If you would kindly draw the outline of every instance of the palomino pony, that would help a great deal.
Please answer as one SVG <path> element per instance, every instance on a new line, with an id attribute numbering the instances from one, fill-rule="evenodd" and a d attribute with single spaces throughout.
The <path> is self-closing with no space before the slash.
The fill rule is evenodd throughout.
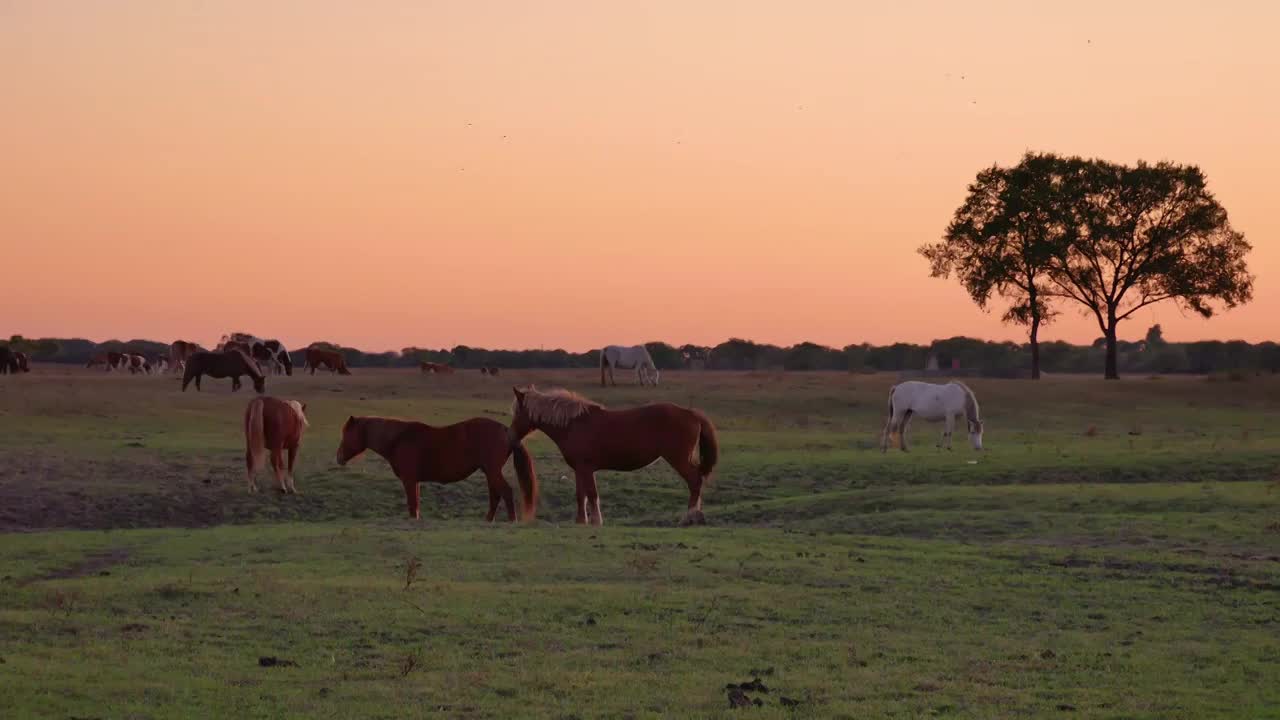
<path id="1" fill-rule="evenodd" d="M 182 385 L 182 392 L 186 390 L 189 383 L 194 379 L 197 390 L 201 389 L 200 383 L 203 374 L 215 378 L 232 378 L 232 391 L 237 391 L 241 386 L 240 376 L 248 375 L 252 380 L 256 391 L 260 394 L 265 393 L 265 377 L 255 362 L 241 351 L 234 349 L 218 352 L 197 352 L 189 357 L 185 367 Z"/>
<path id="2" fill-rule="evenodd" d="M 706 523 L 702 508 L 702 487 L 709 479 L 718 458 L 718 440 L 714 425 L 702 412 L 668 403 L 656 403 L 623 410 L 611 410 L 567 390 L 557 389 L 544 392 L 530 388 L 512 388 L 515 396 L 511 429 L 513 438 L 520 439 L 539 429 L 555 442 L 566 462 L 576 472 L 576 523 L 603 523 L 595 474 L 599 470 L 631 471 L 642 469 L 662 457 L 686 481 L 690 494 L 686 513 L 682 520 L 685 525 Z M 700 457 L 695 461 L 692 454 L 696 448 Z"/>
<path id="3" fill-rule="evenodd" d="M 294 467 L 303 431 L 309 425 L 305 415 L 306 405 L 298 401 L 286 401 L 271 397 L 256 397 L 251 399 L 246 409 L 244 423 L 245 427 L 247 480 L 250 493 L 257 493 L 256 475 L 263 465 L 263 457 L 269 449 L 271 463 L 280 493 L 297 494 L 294 478 Z M 286 464 L 282 454 L 286 449 L 288 454 Z"/>
<path id="4" fill-rule="evenodd" d="M 324 367 L 341 375 L 350 375 L 344 356 L 338 351 L 325 350 L 320 348 L 310 347 L 305 350 L 305 363 L 304 368 L 309 368 L 313 376 L 317 368 Z"/>
<path id="5" fill-rule="evenodd" d="M 632 369 L 636 370 L 638 382 L 642 386 L 647 384 L 658 385 L 660 375 L 649 352 L 644 345 L 628 346 L 608 345 L 600 351 L 601 386 L 606 386 L 606 370 L 609 379 L 615 387 L 616 383 L 613 372 L 614 368 L 627 370 Z"/>
<path id="6" fill-rule="evenodd" d="M 403 484 L 408 512 L 411 518 L 420 519 L 420 482 L 448 484 L 463 480 L 478 470 L 484 472 L 488 484 L 489 504 L 486 521 L 493 522 L 500 501 L 506 505 L 510 522 L 517 518 L 511 489 L 501 471 L 507 459 L 514 454 L 513 463 L 523 495 L 523 519 L 532 521 L 536 512 L 538 484 L 531 457 L 521 441 L 511 437 L 505 425 L 488 418 L 475 418 L 444 427 L 433 427 L 422 423 L 388 418 L 351 416 L 343 426 L 341 442 L 336 454 L 336 462 L 342 466 L 368 449 L 372 450 L 387 460 L 396 476 Z"/>
<path id="7" fill-rule="evenodd" d="M 889 417 L 883 432 L 881 444 L 882 452 L 887 451 L 893 435 L 898 435 L 900 450 L 907 451 L 906 434 L 907 426 L 911 418 L 917 415 L 931 421 L 945 420 L 945 428 L 942 438 L 948 451 L 952 448 L 951 440 L 956 416 L 963 415 L 966 420 L 970 442 L 975 450 L 982 450 L 983 426 L 976 397 L 968 386 L 956 380 L 944 385 L 913 381 L 906 381 L 890 388 L 888 406 Z"/>

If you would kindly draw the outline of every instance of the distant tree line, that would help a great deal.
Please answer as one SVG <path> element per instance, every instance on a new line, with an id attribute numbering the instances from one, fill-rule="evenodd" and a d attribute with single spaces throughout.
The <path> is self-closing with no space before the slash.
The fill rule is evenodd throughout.
<path id="1" fill-rule="evenodd" d="M 995 342 L 955 336 L 925 345 L 906 343 L 878 346 L 865 343 L 836 348 L 810 342 L 784 347 L 734 338 L 712 347 L 651 342 L 646 345 L 659 368 L 755 371 L 823 371 L 875 372 L 924 371 L 934 360 L 941 374 L 972 374 L 993 377 L 1029 377 L 1032 352 L 1029 343 Z M 1116 363 L 1120 371 L 1139 374 L 1206 373 L 1233 371 L 1280 372 L 1280 345 L 1274 342 L 1210 341 L 1175 343 L 1165 341 L 1160 326 L 1156 324 L 1141 341 L 1116 340 Z M 450 349 L 404 348 L 400 351 L 374 353 L 319 340 L 311 345 L 342 352 L 350 367 L 395 368 L 415 367 L 422 361 L 445 363 L 461 369 L 496 367 L 507 369 L 598 368 L 598 351 L 574 352 L 563 350 L 494 350 L 460 345 Z M 7 344 L 30 354 L 35 362 L 86 364 L 92 355 L 111 350 L 137 352 L 150 356 L 167 356 L 169 344 L 146 340 L 93 342 L 85 339 L 27 339 L 14 335 Z M 1088 346 L 1059 342 L 1040 342 L 1040 367 L 1049 373 L 1093 373 L 1106 366 L 1107 338 L 1101 337 Z M 303 366 L 306 349 L 291 352 L 295 365 Z"/>

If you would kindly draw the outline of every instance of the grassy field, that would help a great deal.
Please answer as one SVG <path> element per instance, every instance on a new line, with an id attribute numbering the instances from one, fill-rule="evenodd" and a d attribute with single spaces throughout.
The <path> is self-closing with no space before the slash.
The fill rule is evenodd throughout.
<path id="1" fill-rule="evenodd" d="M 248 495 L 243 482 L 240 419 L 248 394 L 230 394 L 227 380 L 181 394 L 176 380 L 43 367 L 26 376 L 0 379 L 0 718 L 335 717 L 1280 717 L 1280 380 L 1050 378 L 1042 382 L 974 380 L 987 425 L 986 452 L 936 450 L 937 426 L 916 422 L 912 454 L 877 450 L 890 376 L 760 373 L 665 373 L 659 389 L 593 387 L 591 372 L 507 372 L 496 381 L 473 373 L 440 378 L 395 371 L 270 379 L 269 393 L 309 403 L 311 424 L 297 475 L 302 496 Z M 709 528 L 676 529 L 687 496 L 683 483 L 662 463 L 637 473 L 601 475 L 605 528 L 574 527 L 571 473 L 540 434 L 530 439 L 544 491 L 537 524 L 484 525 L 485 491 L 481 479 L 424 491 L 422 522 L 405 520 L 400 486 L 376 455 L 340 469 L 332 463 L 340 425 L 349 414 L 387 414 L 443 424 L 479 414 L 506 419 L 513 383 L 567 386 L 613 406 L 660 398 L 705 409 L 721 429 L 722 461 L 705 501 Z M 731 711 L 730 697 L 761 705 Z M 295 663 L 263 667 L 261 657 Z"/>

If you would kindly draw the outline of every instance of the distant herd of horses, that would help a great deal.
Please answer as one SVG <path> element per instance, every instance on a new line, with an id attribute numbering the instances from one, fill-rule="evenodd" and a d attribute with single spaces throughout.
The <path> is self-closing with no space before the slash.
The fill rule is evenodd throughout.
<path id="1" fill-rule="evenodd" d="M 403 486 L 409 517 L 420 518 L 420 484 L 458 482 L 478 471 L 486 476 L 489 504 L 485 519 L 492 522 L 502 505 L 509 521 L 535 519 L 539 493 L 537 474 L 523 438 L 538 430 L 551 439 L 575 475 L 577 524 L 603 524 L 596 473 L 600 471 L 634 472 L 662 459 L 685 481 L 690 495 L 681 525 L 705 524 L 701 498 L 720 456 L 716 427 L 704 412 L 662 401 L 625 409 L 612 409 L 564 388 L 544 390 L 514 386 L 510 424 L 479 416 L 443 428 L 395 418 L 352 416 L 343 424 L 335 461 L 342 466 L 369 450 L 383 457 Z M 305 403 L 265 396 L 266 373 L 292 374 L 293 366 L 281 342 L 231 333 L 212 352 L 186 340 L 173 342 L 168 359 L 114 351 L 95 356 L 87 366 L 138 373 L 181 371 L 183 391 L 193 380 L 198 391 L 202 377 L 231 378 L 233 391 L 241 387 L 240 377 L 249 377 L 259 395 L 251 399 L 244 413 L 246 479 L 250 493 L 258 491 L 256 477 L 269 459 L 280 493 L 297 493 L 292 474 L 307 421 Z M 964 418 L 971 447 L 982 451 L 983 424 L 976 396 L 964 383 L 935 384 L 908 380 L 891 387 L 888 398 L 888 418 L 881 436 L 882 453 L 894 443 L 905 453 L 907 424 L 915 417 L 945 423 L 940 445 L 950 449 L 957 418 Z M 613 380 L 612 369 L 636 370 L 639 384 L 657 386 L 660 374 L 644 346 L 608 346 L 600 352 L 601 385 Z M 340 352 L 314 347 L 306 349 L 304 368 L 351 374 Z M 0 372 L 30 371 L 26 355 L 0 347 Z M 511 458 L 522 496 L 519 509 L 502 469 Z M 451 374 L 455 370 L 448 365 L 422 362 L 422 373 Z M 498 367 L 483 367 L 483 375 L 499 375 Z"/>

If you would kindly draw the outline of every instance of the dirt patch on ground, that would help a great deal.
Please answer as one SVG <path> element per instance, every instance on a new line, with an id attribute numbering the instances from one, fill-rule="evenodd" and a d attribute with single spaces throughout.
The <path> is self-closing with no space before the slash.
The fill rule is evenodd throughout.
<path id="1" fill-rule="evenodd" d="M 19 581 L 17 586 L 24 586 L 34 582 L 41 581 L 68 579 L 97 575 L 104 573 L 109 568 L 124 562 L 130 557 L 130 551 L 122 548 L 115 548 L 109 550 L 93 553 L 85 557 L 78 562 L 66 567 Z"/>

